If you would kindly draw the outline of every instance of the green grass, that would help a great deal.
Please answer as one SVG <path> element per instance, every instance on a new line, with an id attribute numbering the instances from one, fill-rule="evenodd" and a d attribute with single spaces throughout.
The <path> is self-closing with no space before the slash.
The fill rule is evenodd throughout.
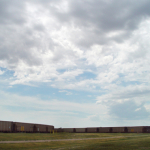
<path id="1" fill-rule="evenodd" d="M 92 138 L 113 137 L 114 137 L 114 138 L 108 139 L 94 139 L 90 140 L 70 141 L 56 141 L 41 143 L 29 143 L 9 144 L 0 144 L 0 150 L 6 149 L 25 150 L 23 149 L 32 150 L 47 150 L 51 149 L 51 150 L 55 149 L 66 150 L 72 149 L 79 150 L 142 150 L 146 149 L 149 150 L 150 148 L 150 134 L 139 134 L 133 133 L 135 134 L 130 134 L 114 133 L 116 134 L 110 133 L 67 133 L 47 134 L 38 133 L 33 134 L 25 133 L 0 133 L 0 141 L 27 140 L 35 140 L 62 139 L 73 139 Z M 117 137 L 118 136 L 124 136 L 120 138 L 115 138 L 115 137 Z M 129 136 L 134 136 L 132 137 L 127 137 Z"/>
<path id="2" fill-rule="evenodd" d="M 0 133 L 0 141 L 13 141 L 30 140 L 43 140 L 60 139 L 72 139 L 87 138 L 91 138 L 108 137 L 124 136 L 128 136 L 147 135 L 145 134 L 140 134 L 130 133 L 126 134 L 120 133 L 53 133 L 55 134 L 46 133 L 48 134 L 44 133 Z"/>

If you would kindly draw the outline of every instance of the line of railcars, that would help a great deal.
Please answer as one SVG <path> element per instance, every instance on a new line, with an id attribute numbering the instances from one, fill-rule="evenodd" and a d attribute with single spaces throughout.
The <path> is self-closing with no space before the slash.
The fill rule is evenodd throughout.
<path id="1" fill-rule="evenodd" d="M 55 129 L 59 132 L 63 132 L 76 133 L 150 133 L 150 126 L 132 126 L 128 127 L 97 127 L 81 128 L 61 128 Z"/>
<path id="2" fill-rule="evenodd" d="M 34 133 L 49 133 L 53 131 L 54 130 L 54 126 L 50 125 L 37 124 L 29 123 L 16 122 L 6 121 L 0 121 L 0 132 L 19 132 Z"/>
<path id="3" fill-rule="evenodd" d="M 77 133 L 150 133 L 150 126 L 139 126 L 121 127 L 96 127 L 78 128 L 54 128 L 54 126 L 52 125 L 37 124 L 29 123 L 16 122 L 8 121 L 0 121 L 0 132 L 18 132 L 35 133 L 45 133 L 60 132 Z"/>

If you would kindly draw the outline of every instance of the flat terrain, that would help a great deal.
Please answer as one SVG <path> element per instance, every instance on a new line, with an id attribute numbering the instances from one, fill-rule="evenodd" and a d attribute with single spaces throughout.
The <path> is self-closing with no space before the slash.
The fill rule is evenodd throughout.
<path id="1" fill-rule="evenodd" d="M 26 133 L 0 133 L 0 149 L 10 149 L 21 150 L 25 149 L 32 150 L 51 150 L 55 149 L 62 150 L 67 150 L 71 149 L 80 150 L 97 150 L 101 149 L 108 150 L 126 150 L 124 149 L 133 150 L 139 150 L 150 149 L 150 134 L 143 134 L 131 133 L 133 134 L 127 133 L 97 133 L 58 133 L 52 134 L 32 133 L 34 134 Z"/>

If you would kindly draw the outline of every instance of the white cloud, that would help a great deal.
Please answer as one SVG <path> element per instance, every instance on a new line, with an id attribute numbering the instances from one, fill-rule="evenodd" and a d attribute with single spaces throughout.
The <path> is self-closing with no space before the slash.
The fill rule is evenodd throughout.
<path id="1" fill-rule="evenodd" d="M 24 11 L 27 13 L 26 22 L 21 26 L 12 25 L 11 29 L 7 26 L 2 26 L 4 32 L 7 30 L 6 35 L 9 40 L 9 45 L 5 39 L 1 46 L 1 50 L 6 49 L 0 62 L 0 66 L 14 71 L 14 81 L 10 84 L 23 84 L 31 82 L 48 82 L 57 88 L 64 88 L 78 89 L 79 85 L 83 89 L 87 89 L 87 85 L 98 86 L 99 83 L 103 87 L 117 80 L 136 81 L 141 81 L 149 82 L 149 78 L 148 74 L 149 70 L 149 57 L 150 55 L 148 50 L 149 46 L 149 21 L 147 20 L 142 22 L 136 29 L 131 32 L 131 36 L 122 43 L 117 41 L 102 44 L 98 41 L 85 48 L 77 44 L 78 36 L 85 36 L 86 32 L 81 25 L 76 26 L 68 22 L 60 24 L 58 13 L 69 13 L 70 2 L 66 1 L 63 4 L 59 3 L 59 5 L 54 2 L 48 3 L 48 7 L 58 7 L 55 15 L 46 8 L 44 10 L 42 5 L 35 4 L 30 6 L 28 1 Z M 80 82 L 74 78 L 90 69 L 97 75 L 97 79 L 87 80 L 83 78 Z M 123 30 L 113 30 L 105 34 L 116 36 L 122 34 Z M 66 11 L 60 12 L 59 8 L 63 7 L 65 5 Z M 121 78 L 119 76 L 120 73 L 125 76 Z M 87 30 L 92 30 L 94 33 L 94 28 L 92 29 L 87 28 Z M 60 69 L 64 69 L 64 72 L 59 72 Z M 12 34 L 7 34 L 8 30 Z M 3 31 L 0 36 L 3 37 Z M 11 58 L 9 52 L 12 56 Z"/>
<path id="2" fill-rule="evenodd" d="M 72 93 L 66 90 L 61 90 L 58 92 L 65 92 L 67 96 L 68 95 L 72 95 Z"/>
<path id="3" fill-rule="evenodd" d="M 0 75 L 5 74 L 3 73 L 5 72 L 0 70 Z"/>
<path id="4" fill-rule="evenodd" d="M 32 122 L 42 123 L 53 124 L 58 127 L 61 121 L 60 120 L 64 119 L 64 121 L 62 121 L 61 126 L 65 127 L 69 127 L 69 125 L 74 126 L 84 126 L 90 122 L 86 117 L 92 114 L 100 114 L 107 111 L 107 107 L 102 105 L 98 105 L 94 103 L 86 103 L 80 104 L 82 103 L 64 101 L 54 100 L 46 100 L 44 101 L 40 99 L 35 97 L 23 96 L 7 93 L 0 91 L 1 96 L 0 101 L 0 105 L 1 107 L 0 112 L 4 114 L 5 115 L 1 116 L 1 120 L 11 120 L 15 121 Z M 65 124 L 62 122 L 68 122 L 67 120 L 69 120 L 72 118 L 77 119 L 75 124 L 71 123 Z M 82 121 L 81 125 L 77 120 L 81 120 L 81 118 L 87 122 Z M 22 115 L 26 117 L 22 118 Z M 9 113 L 12 115 L 7 115 Z M 43 116 L 45 116 L 44 119 L 43 120 Z M 6 115 L 3 113 L 6 112 Z M 27 115 L 28 116 L 30 117 L 28 119 Z M 46 118 L 49 118 L 48 121 Z M 56 119 L 60 119 L 59 121 Z M 15 111 L 12 110 L 15 109 Z"/>
<path id="5" fill-rule="evenodd" d="M 138 111 L 142 109 L 141 108 L 138 108 L 134 111 Z"/>
<path id="6" fill-rule="evenodd" d="M 110 93 L 100 96 L 97 97 L 97 102 L 100 103 L 98 102 L 103 102 L 108 101 L 109 104 L 113 103 L 117 102 L 115 103 L 131 100 L 135 100 L 135 102 L 140 103 L 144 101 L 149 101 L 150 91 L 150 87 L 146 85 L 142 84 L 144 85 L 133 85 L 125 87 L 121 87 L 119 86 L 112 90 Z"/>
<path id="7" fill-rule="evenodd" d="M 126 0 L 121 1 L 115 0 L 109 1 L 89 1 L 85 3 L 79 0 L 52 1 L 24 1 L 20 2 L 8 0 L 0 2 L 1 17 L 0 24 L 0 67 L 5 68 L 6 78 L 7 86 L 11 86 L 19 84 L 34 86 L 38 86 L 40 81 L 50 86 L 64 91 L 66 95 L 70 95 L 74 92 L 69 90 L 84 91 L 88 91 L 90 96 L 95 92 L 99 95 L 96 100 L 104 105 L 108 104 L 109 106 L 115 104 L 121 107 L 123 103 L 133 102 L 133 108 L 139 112 L 149 110 L 148 104 L 144 104 L 140 107 L 134 107 L 135 105 L 139 106 L 143 102 L 148 102 L 149 95 L 150 75 L 150 53 L 149 49 L 150 29 L 149 1 L 143 1 L 139 2 Z M 47 108 L 48 105 L 52 110 L 50 103 L 46 101 L 29 98 L 31 100 L 22 100 L 26 108 L 31 101 L 39 110 L 40 105 Z M 5 106 L 15 102 L 20 105 L 20 99 L 16 97 L 18 100 L 9 101 Z M 59 104 L 64 105 L 60 101 L 56 102 L 51 101 L 55 108 Z M 74 111 L 79 109 L 81 105 L 74 104 Z M 98 115 L 95 111 L 91 116 Z M 0 75 L 5 74 L 0 69 Z M 92 107 L 98 109 L 96 104 Z M 11 70 L 12 74 L 6 73 Z M 69 111 L 67 107 L 63 107 Z M 88 74 L 89 72 L 95 75 Z M 89 109 L 89 106 L 84 105 Z M 3 101 L 3 106 L 5 101 Z"/>

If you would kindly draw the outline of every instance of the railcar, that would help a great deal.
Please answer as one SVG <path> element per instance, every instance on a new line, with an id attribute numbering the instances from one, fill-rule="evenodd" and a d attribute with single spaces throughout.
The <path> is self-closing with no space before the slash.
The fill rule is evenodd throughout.
<path id="1" fill-rule="evenodd" d="M 8 121 L 0 121 L 0 132 L 12 132 L 12 122 Z"/>
<path id="2" fill-rule="evenodd" d="M 76 128 L 76 133 L 86 133 L 87 132 L 87 128 Z"/>
<path id="3" fill-rule="evenodd" d="M 150 133 L 150 126 L 144 126 L 142 130 L 142 133 Z"/>
<path id="4" fill-rule="evenodd" d="M 125 129 L 125 127 L 112 127 L 112 133 L 124 133 Z"/>
<path id="5" fill-rule="evenodd" d="M 93 127 L 81 128 L 61 128 L 61 129 L 60 133 L 61 132 L 77 133 L 150 133 L 150 126 L 134 126 L 130 127 L 95 127 L 91 128 Z"/>
<path id="6" fill-rule="evenodd" d="M 133 127 L 135 126 L 131 127 L 128 127 L 128 132 L 131 133 L 142 133 L 143 132 L 143 128 L 145 127 L 141 126 Z"/>
<path id="7" fill-rule="evenodd" d="M 138 126 L 120 127 L 96 127 L 78 128 L 55 128 L 54 130 L 54 126 L 50 125 L 39 124 L 27 123 L 20 122 L 6 121 L 0 121 L 0 132 L 18 132 L 35 133 L 44 133 L 61 132 L 78 133 L 150 133 L 150 126 Z"/>
<path id="8" fill-rule="evenodd" d="M 54 131 L 54 126 L 50 125 L 36 124 L 30 123 L 16 122 L 4 121 L 0 121 L 0 132 L 19 132 L 34 133 L 48 133 L 52 131 L 53 129 Z"/>
<path id="9" fill-rule="evenodd" d="M 64 132 L 64 129 L 62 128 L 55 128 L 55 131 L 59 133 Z"/>
<path id="10" fill-rule="evenodd" d="M 88 126 L 87 131 L 87 133 L 95 133 L 99 132 L 99 128 L 93 127 L 94 128 L 90 127 L 90 129 Z"/>
<path id="11" fill-rule="evenodd" d="M 66 132 L 72 133 L 76 133 L 76 128 L 63 128 L 63 131 Z"/>
<path id="12" fill-rule="evenodd" d="M 110 127 L 100 127 L 99 130 L 100 133 L 109 133 L 110 131 Z"/>

